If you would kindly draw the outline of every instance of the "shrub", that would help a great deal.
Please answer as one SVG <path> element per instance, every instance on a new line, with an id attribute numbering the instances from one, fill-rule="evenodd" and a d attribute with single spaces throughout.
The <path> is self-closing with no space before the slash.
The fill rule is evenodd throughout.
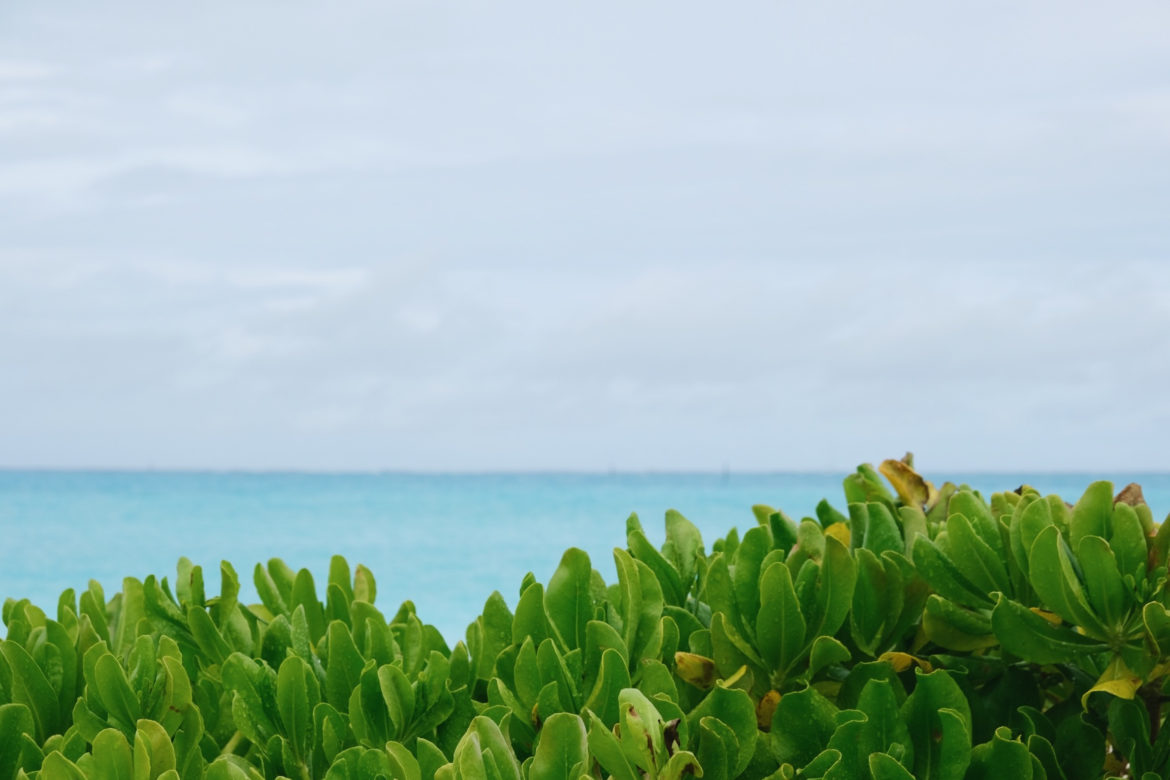
<path id="1" fill-rule="evenodd" d="M 1170 596 L 1166 588 L 1170 524 L 1156 525 L 1138 487 L 1093 483 L 1074 506 L 1025 486 L 987 499 L 965 486 L 929 484 L 907 458 L 860 468 L 844 480 L 845 513 L 825 501 L 799 523 L 766 505 L 753 507 L 756 522 L 742 536 L 734 529 L 706 550 L 697 529 L 678 512 L 667 512 L 664 545 L 655 548 L 635 515 L 628 520 L 626 546 L 614 551 L 618 581 L 607 585 L 581 550 L 569 549 L 545 585 L 526 575 L 514 613 L 496 592 L 454 648 L 406 602 L 389 619 L 376 606 L 371 572 L 334 557 L 321 599 L 312 575 L 273 559 L 252 573 L 261 604 L 242 605 L 235 569 L 221 563 L 219 596 L 207 596 L 202 568 L 182 559 L 172 588 L 166 578 L 127 579 L 110 600 L 97 584 L 61 595 L 53 618 L 26 600 L 4 602 L 7 637 L 0 644 L 0 778 L 127 780 L 290 778 L 437 780 L 844 778 L 900 779 L 1170 777 L 1170 729 L 1162 729 L 1170 661 Z"/>

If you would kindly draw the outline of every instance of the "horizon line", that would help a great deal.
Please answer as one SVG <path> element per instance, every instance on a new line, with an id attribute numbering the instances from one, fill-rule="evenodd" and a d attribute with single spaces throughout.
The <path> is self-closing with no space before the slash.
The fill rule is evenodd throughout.
<path id="1" fill-rule="evenodd" d="M 398 468 L 338 468 L 165 466 L 161 467 L 137 466 L 22 466 L 0 465 L 1 473 L 116 474 L 302 476 L 644 476 L 652 475 L 759 476 L 799 475 L 806 476 L 844 476 L 856 472 L 856 466 L 850 468 L 778 469 L 754 468 L 734 469 L 728 466 L 720 468 L 667 467 L 587 469 L 581 468 L 420 469 Z M 927 479 L 932 475 L 996 476 L 1007 475 L 1065 476 L 1120 475 L 1170 476 L 1170 469 L 1143 467 L 1113 467 L 1105 469 L 1076 468 L 961 468 L 947 467 L 918 472 Z"/>

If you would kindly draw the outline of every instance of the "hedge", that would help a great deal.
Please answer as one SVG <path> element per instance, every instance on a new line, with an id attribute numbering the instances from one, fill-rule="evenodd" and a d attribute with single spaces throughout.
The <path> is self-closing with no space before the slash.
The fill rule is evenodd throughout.
<path id="1" fill-rule="evenodd" d="M 3 603 L 6 638 L 0 642 L 0 779 L 82 780 L 229 779 L 565 780 L 867 778 L 883 780 L 1170 778 L 1170 729 L 1162 728 L 1170 674 L 1170 596 L 1166 587 L 1170 523 L 1156 524 L 1138 486 L 1093 482 L 1074 506 L 1025 486 L 986 498 L 965 485 L 932 486 L 915 471 L 910 456 L 860 468 L 844 479 L 844 512 L 824 500 L 799 523 L 770 506 L 753 506 L 755 521 L 742 536 L 734 529 L 706 549 L 697 528 L 676 511 L 666 513 L 664 544 L 656 548 L 635 515 L 626 522 L 626 545 L 613 551 L 618 581 L 606 584 L 584 551 L 570 548 L 545 584 L 526 574 L 513 611 L 497 591 L 454 647 L 406 601 L 389 617 L 375 605 L 376 583 L 368 569 L 335 556 L 321 591 L 308 570 L 293 571 L 277 558 L 253 569 L 260 604 L 242 604 L 236 570 L 222 562 L 218 596 L 208 594 L 203 569 L 182 558 L 175 578 L 128 579 L 111 599 L 95 581 L 81 594 L 67 589 L 51 614 L 23 599 Z"/>

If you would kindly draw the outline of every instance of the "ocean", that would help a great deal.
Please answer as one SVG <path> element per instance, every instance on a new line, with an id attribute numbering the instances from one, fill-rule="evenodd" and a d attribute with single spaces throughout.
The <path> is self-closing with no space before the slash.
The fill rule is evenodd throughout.
<path id="1" fill-rule="evenodd" d="M 377 581 L 377 605 L 391 615 L 405 598 L 413 601 L 423 622 L 434 623 L 453 644 L 495 589 L 514 607 L 522 579 L 529 570 L 545 583 L 568 546 L 583 548 L 608 582 L 614 580 L 613 547 L 625 545 L 625 518 L 636 511 L 653 543 L 662 543 L 664 511 L 676 508 L 699 527 L 707 545 L 736 525 L 742 532 L 756 523 L 749 507 L 760 502 L 779 508 L 794 518 L 811 515 L 821 497 L 845 510 L 840 482 L 846 473 L 478 474 L 374 474 L 194 472 L 0 471 L 0 598 L 28 598 L 52 614 L 64 588 L 82 589 L 94 578 L 112 595 L 126 576 L 166 575 L 173 581 L 176 561 L 182 555 L 203 566 L 209 596 L 219 592 L 218 561 L 229 560 L 240 574 L 242 599 L 256 601 L 252 572 L 255 564 L 278 556 L 295 569 L 308 567 L 323 594 L 330 556 L 340 554 L 371 569 Z M 929 474 L 933 482 L 965 482 L 987 494 L 1027 484 L 1074 501 L 1093 479 L 1111 479 L 1117 487 L 1139 481 L 1158 520 L 1170 510 L 1170 474 Z"/>

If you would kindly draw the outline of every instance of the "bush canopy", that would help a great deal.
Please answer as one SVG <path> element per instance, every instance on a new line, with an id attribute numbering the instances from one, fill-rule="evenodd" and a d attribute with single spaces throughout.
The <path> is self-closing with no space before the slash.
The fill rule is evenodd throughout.
<path id="1" fill-rule="evenodd" d="M 454 647 L 406 601 L 389 617 L 377 607 L 372 573 L 335 556 L 321 590 L 308 570 L 293 571 L 276 558 L 252 571 L 260 604 L 241 604 L 236 570 L 223 562 L 218 596 L 207 593 L 203 568 L 181 558 L 175 578 L 129 578 L 111 599 L 95 581 L 83 592 L 65 591 L 51 614 L 23 599 L 3 603 L 6 638 L 0 642 L 0 780 L 239 780 L 275 778 L 346 780 L 636 780 L 805 778 L 894 780 L 1170 778 L 1170 729 L 1162 728 L 1170 676 L 1169 523 L 1156 524 L 1138 486 L 1094 482 L 1074 504 L 1025 486 L 986 498 L 967 486 L 926 482 L 908 457 L 860 467 L 844 479 L 843 512 L 826 500 L 800 521 L 760 504 L 746 533 L 733 529 L 707 549 L 696 527 L 676 511 L 666 512 L 664 544 L 656 548 L 635 515 L 627 521 L 625 546 L 614 550 L 617 582 L 605 583 L 583 550 L 569 549 L 546 583 L 525 575 L 513 610 L 497 591 Z"/>

